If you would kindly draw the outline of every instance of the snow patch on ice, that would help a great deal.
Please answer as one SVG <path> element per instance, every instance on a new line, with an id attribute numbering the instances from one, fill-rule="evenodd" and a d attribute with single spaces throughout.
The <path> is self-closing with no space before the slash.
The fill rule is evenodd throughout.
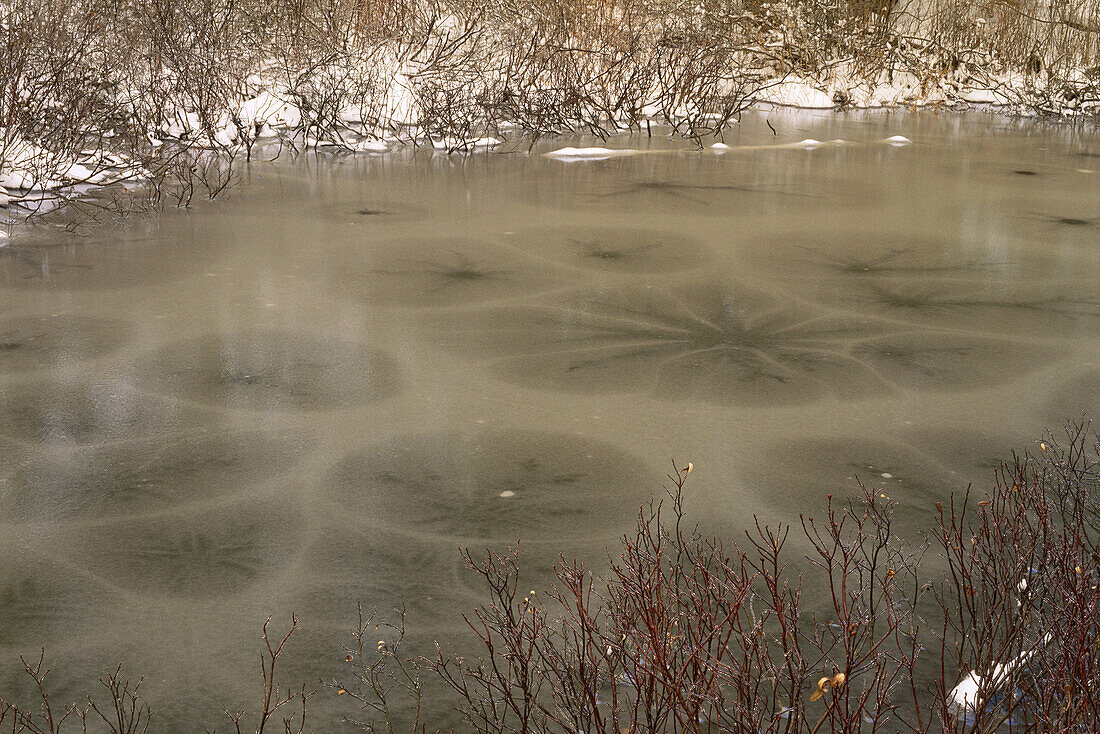
<path id="1" fill-rule="evenodd" d="M 279 127 L 296 128 L 301 122 L 301 113 L 298 107 L 282 96 L 269 91 L 262 91 L 255 97 L 242 103 L 239 108 L 237 114 L 242 123 L 247 126 L 254 126 L 257 130 L 264 125 L 274 128 Z"/>
<path id="2" fill-rule="evenodd" d="M 378 140 L 362 140 L 352 144 L 351 149 L 356 152 L 377 153 L 385 153 L 390 150 L 389 146 L 386 142 Z"/>
<path id="3" fill-rule="evenodd" d="M 571 146 L 544 153 L 544 156 L 561 160 L 604 160 L 614 157 L 633 155 L 641 152 L 635 149 L 611 149 L 603 147 L 575 147 Z"/>
<path id="4" fill-rule="evenodd" d="M 957 714 L 974 714 L 984 705 L 980 694 L 984 693 L 987 698 L 1007 683 L 1017 668 L 1025 665 L 1035 654 L 1038 649 L 1049 643 L 1053 636 L 1048 632 L 1039 640 L 1036 648 L 1025 650 L 1008 662 L 995 664 L 992 669 L 988 678 L 984 678 L 973 670 L 959 682 L 947 695 L 948 710 Z"/>

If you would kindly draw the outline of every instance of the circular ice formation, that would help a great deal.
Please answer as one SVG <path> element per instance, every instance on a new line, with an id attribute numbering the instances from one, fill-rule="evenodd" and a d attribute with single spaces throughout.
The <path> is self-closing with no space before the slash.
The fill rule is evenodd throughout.
<path id="1" fill-rule="evenodd" d="M 886 317 L 981 331 L 996 331 L 1009 334 L 1036 333 L 1044 336 L 1070 332 L 1080 327 L 1095 328 L 1100 324 L 1100 300 L 1088 293 L 1074 293 L 1055 284 L 1029 284 L 1026 293 L 1020 293 L 997 282 L 949 284 L 931 286 L 917 282 L 901 281 L 890 284 L 872 284 L 847 294 L 847 300 L 857 304 L 860 310 L 873 312 Z"/>
<path id="2" fill-rule="evenodd" d="M 887 319 L 983 332 L 996 331 L 1004 335 L 1037 334 L 1045 337 L 1057 332 L 1080 328 L 1093 328 L 1100 319 L 1100 301 L 1094 289 L 1074 282 L 1043 277 L 1046 265 L 1025 251 L 1002 252 L 987 245 L 949 237 L 905 236 L 877 228 L 868 228 L 846 241 L 827 241 L 818 236 L 794 234 L 745 247 L 744 256 L 789 283 L 794 292 L 808 294 L 839 308 Z"/>
<path id="3" fill-rule="evenodd" d="M 59 367 L 65 367 L 115 351 L 127 341 L 129 329 L 127 325 L 113 320 L 67 315 L 17 317 L 0 321 L 0 374 L 36 371 Z"/>
<path id="4" fill-rule="evenodd" d="M 804 402 L 821 396 L 826 386 L 869 376 L 845 354 L 849 341 L 864 332 L 804 309 L 789 306 L 755 291 L 707 285 L 672 294 L 644 288 L 628 288 L 607 292 L 578 291 L 544 304 L 487 311 L 463 324 L 446 324 L 447 344 L 474 354 L 490 354 L 496 371 L 506 378 L 557 389 L 591 391 L 641 391 L 665 397 L 685 397 L 728 404 L 768 404 Z M 862 381 L 862 389 L 879 383 L 873 377 Z M 849 373 L 861 373 L 846 380 Z"/>
<path id="5" fill-rule="evenodd" d="M 891 442 L 857 437 L 831 438 L 822 437 L 776 442 L 768 447 L 764 464 L 749 471 L 757 484 L 781 488 L 782 492 L 771 494 L 777 506 L 772 508 L 783 516 L 805 512 L 816 515 L 825 511 L 828 495 L 841 502 L 859 493 L 858 479 L 864 486 L 899 502 L 904 511 L 907 527 L 924 527 L 934 501 L 946 497 L 952 490 L 964 490 L 967 486 L 960 477 L 954 485 L 950 473 L 935 460 L 912 448 Z"/>
<path id="6" fill-rule="evenodd" d="M 301 533 L 299 513 L 280 503 L 248 501 L 189 514 L 137 519 L 91 526 L 75 531 L 70 548 L 72 557 L 119 586 L 138 591 L 189 597 L 219 596 L 239 593 L 250 585 L 272 575 L 296 555 Z"/>
<path id="7" fill-rule="evenodd" d="M 17 459 L 15 471 L 7 482 L 0 478 L 0 514 L 21 519 L 47 519 L 72 516 L 99 517 L 160 510 L 234 492 L 245 486 L 276 476 L 292 466 L 305 449 L 300 441 L 256 433 L 175 437 L 170 440 L 135 441 L 75 450 L 30 451 Z"/>
<path id="8" fill-rule="evenodd" d="M 476 575 L 465 567 L 457 546 L 452 542 L 435 542 L 401 533 L 375 529 L 368 531 L 337 526 L 322 528 L 313 536 L 304 552 L 303 562 L 310 572 L 297 596 L 295 607 L 303 617 L 321 623 L 346 626 L 354 618 L 357 601 L 367 610 L 378 610 L 379 617 L 391 619 L 394 610 L 404 607 L 414 624 L 429 625 L 436 630 L 446 627 L 456 632 L 462 626 L 461 615 L 479 601 Z"/>
<path id="9" fill-rule="evenodd" d="M 177 278 L 192 273 L 203 258 L 197 256 L 203 244 L 189 237 L 166 231 L 151 237 L 135 236 L 132 231 L 102 229 L 93 237 L 83 237 L 50 231 L 45 234 L 30 233 L 0 250 L 0 287 L 51 288 L 70 290 L 112 290 L 144 285 Z"/>
<path id="10" fill-rule="evenodd" d="M 353 225 L 357 227 L 385 227 L 398 224 L 424 216 L 423 207 L 416 205 L 411 199 L 402 201 L 392 196 L 374 195 L 367 193 L 357 196 L 349 196 L 338 188 L 331 192 L 331 199 L 324 197 L 329 203 L 317 205 L 318 196 L 317 191 L 303 192 L 303 201 L 309 202 L 308 211 L 302 212 L 302 216 L 306 221 L 315 218 L 327 225 Z"/>
<path id="11" fill-rule="evenodd" d="M 817 233 L 797 232 L 765 235 L 763 239 L 742 240 L 741 248 L 747 260 L 789 282 L 795 279 L 799 292 L 811 291 L 838 295 L 849 299 L 854 290 L 876 287 L 889 287 L 897 283 L 913 282 L 934 284 L 969 279 L 971 283 L 981 282 L 981 278 L 1004 279 L 1003 264 L 993 255 L 975 257 L 970 254 L 974 248 L 967 243 L 937 236 L 899 235 L 897 231 L 877 227 L 859 228 L 852 237 L 845 239 L 830 238 Z"/>
<path id="12" fill-rule="evenodd" d="M 63 383 L 51 381 L 40 381 L 30 385 L 0 386 L 0 435 L 31 443 L 58 443 L 83 445 L 146 438 L 180 432 L 183 428 L 193 425 L 197 419 L 195 412 L 144 395 L 134 390 L 127 382 L 108 380 L 97 382 L 83 382 Z"/>
<path id="13" fill-rule="evenodd" d="M 365 245 L 343 260 L 326 263 L 320 276 L 346 296 L 373 305 L 413 307 L 434 307 L 460 305 L 525 295 L 563 284 L 565 277 L 544 263 L 524 257 L 512 248 L 469 238 L 447 237 L 430 237 Z"/>
<path id="14" fill-rule="evenodd" d="M 853 356 L 873 368 L 878 375 L 895 385 L 922 390 L 959 390 L 977 388 L 1031 371 L 1051 358 L 1049 347 L 1041 349 L 1013 341 L 982 336 L 929 330 L 914 333 L 908 332 L 870 339 L 860 343 L 853 350 Z"/>
<path id="15" fill-rule="evenodd" d="M 517 189 L 540 208 L 548 206 L 567 208 L 573 217 L 578 210 L 595 209 L 650 218 L 654 216 L 723 215 L 733 212 L 758 212 L 762 206 L 781 204 L 788 209 L 802 199 L 813 201 L 795 187 L 784 184 L 762 184 L 757 161 L 735 171 L 728 167 L 711 165 L 714 161 L 701 162 L 698 157 L 662 157 L 662 164 L 655 171 L 651 156 L 637 156 L 618 159 L 609 163 L 571 170 L 565 179 L 557 172 L 551 177 L 533 176 L 517 184 Z M 820 192 L 807 192 L 816 198 Z"/>
<path id="16" fill-rule="evenodd" d="M 385 353 L 363 344 L 280 331 L 258 330 L 227 334 L 209 334 L 177 342 L 155 351 L 138 361 L 139 380 L 152 390 L 201 403 L 234 409 L 277 411 L 299 411 L 332 409 L 347 405 L 360 405 L 395 395 L 399 386 L 398 369 L 395 361 Z"/>
<path id="17" fill-rule="evenodd" d="M 615 537 L 635 515 L 639 504 L 655 489 L 655 478 L 645 474 L 638 459 L 606 443 L 568 435 L 530 431 L 476 431 L 454 431 L 400 437 L 370 447 L 341 461 L 332 478 L 333 491 L 343 511 L 365 515 L 384 525 L 455 537 L 537 540 L 563 535 L 606 534 Z M 514 494 L 504 499 L 499 495 L 506 491 Z"/>
<path id="18" fill-rule="evenodd" d="M 70 634 L 86 620 L 91 597 L 94 593 L 101 595 L 98 590 L 88 588 L 89 582 L 78 575 L 23 551 L 10 548 L 0 548 L 5 560 L 0 566 L 0 627 L 0 646 L 16 645 L 25 650 L 57 641 L 57 635 L 63 632 Z"/>
<path id="19" fill-rule="evenodd" d="M 619 227 L 575 226 L 570 227 L 540 228 L 518 233 L 515 237 L 515 244 L 535 254 L 572 265 L 589 269 L 628 273 L 664 273 L 686 270 L 698 266 L 706 254 L 706 248 L 691 235 L 669 231 Z"/>
<path id="20" fill-rule="evenodd" d="M 756 484 L 783 488 L 783 492 L 774 495 L 776 512 L 785 517 L 805 512 L 820 516 L 831 494 L 835 503 L 859 494 L 858 479 L 866 488 L 899 504 L 901 526 L 912 528 L 926 527 L 933 516 L 935 502 L 942 501 L 945 505 L 950 494 L 963 492 L 971 485 L 979 495 L 993 486 L 997 466 L 1012 457 L 1014 439 L 971 430 L 932 431 L 920 429 L 897 441 L 854 436 L 832 437 L 819 436 L 774 442 L 767 447 L 764 463 L 750 471 Z"/>
<path id="21" fill-rule="evenodd" d="M 981 383 L 977 377 L 992 358 L 1014 366 L 1014 375 L 985 373 L 984 382 L 1018 375 L 1020 369 L 1032 369 L 1051 358 L 1049 349 L 1040 350 L 1014 341 L 892 324 L 874 320 L 839 319 L 833 312 L 766 294 L 733 283 L 693 285 L 668 291 L 640 288 L 570 292 L 536 305 L 488 309 L 477 314 L 435 319 L 425 331 L 447 348 L 490 360 L 493 370 L 507 379 L 546 388 L 600 392 L 644 392 L 656 396 L 737 405 L 801 405 L 830 395 L 844 399 L 884 394 L 909 385 L 938 390 L 968 388 Z"/>

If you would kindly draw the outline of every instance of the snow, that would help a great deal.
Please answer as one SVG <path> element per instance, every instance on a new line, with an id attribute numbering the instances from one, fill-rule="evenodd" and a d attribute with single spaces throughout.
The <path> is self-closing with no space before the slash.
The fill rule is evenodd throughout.
<path id="1" fill-rule="evenodd" d="M 967 714 L 976 713 L 980 705 L 979 691 L 982 687 L 982 680 L 972 671 L 950 691 L 947 697 L 948 708 L 953 713 L 958 714 L 962 713 Z"/>
<path id="2" fill-rule="evenodd" d="M 352 144 L 351 148 L 354 152 L 377 153 L 385 153 L 390 150 L 389 146 L 386 142 L 377 140 L 362 140 Z"/>
<path id="3" fill-rule="evenodd" d="M 363 116 L 361 107 L 352 105 L 341 108 L 337 113 L 337 119 L 344 123 L 359 124 L 363 122 Z"/>
<path id="4" fill-rule="evenodd" d="M 385 154 L 404 141 L 426 141 L 419 77 L 425 72 L 419 61 L 390 54 L 377 59 L 378 68 L 368 71 L 381 83 L 371 91 L 375 98 L 345 99 L 335 113 L 336 129 L 320 132 L 308 123 L 313 113 L 302 113 L 309 93 L 295 90 L 274 64 L 262 64 L 244 79 L 243 92 L 212 119 L 202 117 L 182 95 L 160 111 L 163 123 L 147 137 L 154 148 L 171 139 L 188 146 L 235 152 L 251 141 L 281 137 L 305 141 L 306 148 L 339 148 L 352 153 Z M 1008 106 L 1026 99 L 1037 82 L 1035 77 L 1021 72 L 985 72 L 962 65 L 945 77 L 929 80 L 896 65 L 870 77 L 855 62 L 839 60 L 817 74 L 777 76 L 755 95 L 755 102 L 810 109 L 896 107 L 961 103 Z M 99 150 L 64 157 L 24 140 L 11 140 L 0 127 L 0 206 L 18 204 L 28 192 L 47 192 L 82 184 L 105 185 L 145 175 L 136 164 Z M 677 154 L 676 150 L 641 150 L 595 146 L 568 147 L 543 153 L 548 158 L 563 161 L 601 161 L 616 157 L 646 154 Z M 467 138 L 461 135 L 430 140 L 434 149 L 448 153 L 492 150 L 505 142 L 477 131 Z M 814 150 L 826 146 L 855 145 L 847 140 L 821 141 L 809 138 L 801 141 L 751 147 Z M 1079 114 L 1100 101 L 1084 98 L 1052 110 L 1066 115 Z M 668 109 L 647 99 L 641 108 L 648 118 L 663 120 Z M 751 149 L 718 142 L 708 148 L 714 155 Z M 907 146 L 913 142 L 900 134 L 879 141 L 890 146 Z M 516 121 L 496 120 L 494 130 L 513 130 Z M 684 105 L 671 114 L 695 114 L 699 111 Z M 1073 82 L 1088 85 L 1088 75 L 1081 71 Z M 640 122 L 612 117 L 628 127 Z M 348 72 L 333 65 L 331 72 Z M 450 17 L 443 25 L 459 23 Z"/>
<path id="5" fill-rule="evenodd" d="M 255 97 L 242 103 L 238 109 L 237 116 L 245 126 L 258 127 L 263 124 L 273 128 L 279 127 L 296 128 L 301 124 L 301 113 L 297 106 L 293 105 L 283 96 L 267 91 L 263 91 Z"/>
<path id="6" fill-rule="evenodd" d="M 763 90 L 757 95 L 756 100 L 760 102 L 768 102 L 776 105 L 812 109 L 825 109 L 837 107 L 832 95 L 813 85 L 810 81 L 796 77 L 792 77 Z"/>
<path id="7" fill-rule="evenodd" d="M 986 696 L 993 693 L 1008 680 L 1017 665 L 1024 663 L 1031 657 L 1031 653 L 1024 652 L 1008 664 L 995 664 L 988 679 L 984 679 L 973 671 L 966 676 L 948 693 L 947 700 L 949 711 L 958 714 L 975 714 L 982 704 L 980 693 L 984 692 Z"/>
<path id="8" fill-rule="evenodd" d="M 973 670 L 959 682 L 947 695 L 947 702 L 950 712 L 958 714 L 975 714 L 982 704 L 980 693 L 984 692 L 987 696 L 1006 683 L 1018 666 L 1025 665 L 1035 654 L 1038 649 L 1050 642 L 1053 636 L 1049 631 L 1038 643 L 1036 648 L 1024 651 L 1007 663 L 994 665 L 988 678 L 983 678 Z"/>
<path id="9" fill-rule="evenodd" d="M 236 127 L 230 124 L 227 124 L 215 134 L 214 141 L 219 145 L 225 147 L 230 147 L 237 142 L 239 132 Z"/>
<path id="10" fill-rule="evenodd" d="M 60 183 L 55 181 L 39 181 L 37 169 L 51 158 L 50 152 L 39 146 L 31 144 L 16 138 L 7 145 L 3 152 L 4 157 L 0 171 L 0 186 L 10 190 L 28 190 L 38 187 L 54 188 Z"/>
<path id="11" fill-rule="evenodd" d="M 566 147 L 545 153 L 544 156 L 560 160 L 569 161 L 590 160 L 595 161 L 636 154 L 641 151 L 633 149 L 614 149 L 594 146 L 590 147 Z"/>
<path id="12" fill-rule="evenodd" d="M 124 156 L 93 150 L 84 150 L 71 157 L 65 157 L 52 153 L 43 147 L 28 142 L 0 128 L 0 140 L 5 141 L 0 154 L 0 207 L 9 207 L 18 204 L 25 207 L 32 203 L 35 211 L 42 212 L 52 209 L 60 199 L 55 192 L 62 189 L 78 196 L 88 193 L 97 187 L 142 176 L 145 171 Z M 6 243 L 6 236 L 0 240 L 0 244 Z"/>

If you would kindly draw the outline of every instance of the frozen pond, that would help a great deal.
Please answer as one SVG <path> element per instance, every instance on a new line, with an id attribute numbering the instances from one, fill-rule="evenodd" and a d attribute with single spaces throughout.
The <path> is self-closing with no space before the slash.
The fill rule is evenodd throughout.
<path id="1" fill-rule="evenodd" d="M 286 659 L 285 680 L 330 678 L 341 670 L 358 599 L 385 612 L 404 602 L 415 641 L 454 639 L 479 596 L 455 549 L 522 541 L 536 581 L 560 551 L 598 562 L 676 461 L 695 463 L 688 508 L 716 532 L 736 534 L 754 513 L 774 522 L 821 510 L 825 494 L 851 490 L 855 474 L 901 499 L 904 522 L 916 532 L 934 501 L 971 483 L 988 484 L 993 463 L 1083 409 L 1100 412 L 1100 137 L 985 115 L 770 112 L 747 114 L 720 154 L 661 137 L 559 141 L 507 154 L 445 157 L 426 151 L 254 164 L 230 199 L 75 237 L 43 231 L 0 252 L 0 697 L 26 690 L 17 657 L 46 647 L 59 700 L 75 700 L 118 661 L 145 678 L 157 731 L 197 731 L 217 724 L 220 709 L 255 705 L 260 624 L 271 615 L 280 628 L 297 611 L 305 626 Z M 658 152 L 577 162 L 537 155 L 566 145 L 606 145 Z M 316 703 L 318 731 L 338 708 L 326 693 Z M 844 144 L 788 146 L 807 138 Z M 911 146 L 883 142 L 904 134 Z"/>

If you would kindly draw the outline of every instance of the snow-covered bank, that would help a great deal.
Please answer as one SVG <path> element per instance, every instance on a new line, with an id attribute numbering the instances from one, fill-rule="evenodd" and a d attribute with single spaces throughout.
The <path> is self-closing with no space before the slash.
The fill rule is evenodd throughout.
<path id="1" fill-rule="evenodd" d="M 193 0 L 170 3 L 162 14 L 118 0 L 120 12 L 105 22 L 101 0 L 72 0 L 61 14 L 44 0 L 0 3 L 0 33 L 9 63 L 0 68 L 0 134 L 0 199 L 10 220 L 41 211 L 45 201 L 63 202 L 94 188 L 137 180 L 152 203 L 187 202 L 197 192 L 213 197 L 225 189 L 233 166 L 262 146 L 353 155 L 378 155 L 412 144 L 447 153 L 490 152 L 505 144 L 580 130 L 603 136 L 660 125 L 699 143 L 736 123 L 739 113 L 761 103 L 814 109 L 978 105 L 1078 119 L 1100 115 L 1100 73 L 1093 64 L 1097 19 L 1079 12 L 1070 19 L 1033 21 L 1035 8 L 1025 7 L 987 19 L 971 8 L 936 0 L 877 14 L 849 7 L 850 17 L 816 0 L 778 0 L 755 13 L 736 0 L 672 8 L 654 0 L 632 0 L 565 11 L 559 0 L 523 0 L 525 12 L 516 13 L 514 4 L 489 0 L 474 8 L 444 0 L 419 0 L 361 8 L 307 0 L 276 12 L 255 0 L 241 0 L 212 15 Z M 559 158 L 592 159 L 621 152 L 558 151 Z M 1024 32 L 1034 35 L 1025 54 L 1013 45 Z"/>

